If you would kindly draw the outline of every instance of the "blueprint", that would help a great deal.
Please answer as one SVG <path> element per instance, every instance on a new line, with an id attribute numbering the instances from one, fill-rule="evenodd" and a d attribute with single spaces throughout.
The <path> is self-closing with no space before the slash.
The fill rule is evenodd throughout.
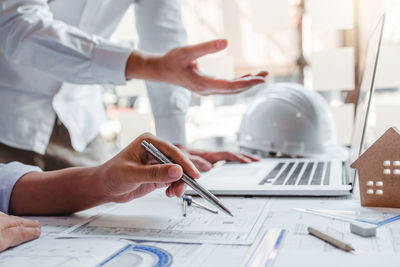
<path id="1" fill-rule="evenodd" d="M 55 237 L 59 234 L 76 225 L 81 224 L 87 221 L 92 217 L 100 212 L 104 212 L 109 209 L 115 206 L 115 204 L 110 203 L 99 206 L 80 212 L 67 216 L 25 216 L 25 218 L 30 219 L 36 220 L 40 222 L 42 227 L 41 237 L 48 237 L 52 236 Z"/>
<path id="2" fill-rule="evenodd" d="M 91 239 L 66 239 L 40 238 L 17 247 L 1 253 L 0 262 L 0 266 L 9 266 L 16 267 L 35 266 L 46 267 L 59 266 L 63 267 L 76 266 L 95 266 L 102 262 L 103 260 L 121 250 L 128 245 L 126 241 Z"/>
<path id="3" fill-rule="evenodd" d="M 67 237 L 108 237 L 132 239 L 136 241 L 140 240 L 155 241 L 193 243 L 230 244 L 250 245 L 254 240 L 264 221 L 267 214 L 269 200 L 265 198 L 221 198 L 222 202 L 227 205 L 234 215 L 234 218 L 221 213 L 215 214 L 198 208 L 188 207 L 187 216 L 182 217 L 182 201 L 177 198 L 167 198 L 153 193 L 153 195 L 124 204 L 118 205 L 111 209 L 92 218 L 85 223 L 71 228 L 61 235 Z M 202 198 L 197 200 L 201 202 Z"/>
<path id="4" fill-rule="evenodd" d="M 351 233 L 349 223 L 340 219 L 312 214 L 293 210 L 294 207 L 300 207 L 303 209 L 321 209 L 350 210 L 352 209 L 357 210 L 360 206 L 358 201 L 348 200 L 340 200 L 317 198 L 310 199 L 294 198 L 284 198 L 271 200 L 271 207 L 266 220 L 264 226 L 272 228 L 274 227 L 287 229 L 287 235 L 276 262 L 273 266 L 388 266 L 397 266 L 400 261 L 400 223 L 396 222 L 379 227 L 376 237 L 365 238 Z M 350 244 L 355 248 L 354 252 L 345 252 L 334 247 L 308 234 L 307 229 L 308 226 L 312 226 L 338 239 L 346 242 Z M 386 215 L 381 214 L 383 219 Z"/>

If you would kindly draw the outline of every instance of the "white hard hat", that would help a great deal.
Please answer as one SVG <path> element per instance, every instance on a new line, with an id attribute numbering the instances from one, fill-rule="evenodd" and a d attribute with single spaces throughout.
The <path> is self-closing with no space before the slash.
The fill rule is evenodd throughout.
<path id="1" fill-rule="evenodd" d="M 294 156 L 313 157 L 328 153 L 328 147 L 337 146 L 334 123 L 331 112 L 328 107 L 328 103 L 316 92 L 306 89 L 302 85 L 293 83 L 276 83 L 261 90 L 254 98 L 243 118 L 240 127 L 238 139 L 240 148 L 243 150 L 264 155 L 272 152 L 289 156 Z"/>

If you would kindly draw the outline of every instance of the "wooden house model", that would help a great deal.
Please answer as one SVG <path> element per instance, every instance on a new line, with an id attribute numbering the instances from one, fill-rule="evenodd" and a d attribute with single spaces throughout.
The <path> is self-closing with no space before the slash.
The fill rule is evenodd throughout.
<path id="1" fill-rule="evenodd" d="M 398 129 L 394 127 L 390 128 L 353 163 L 352 163 L 351 167 L 358 170 L 359 184 L 360 189 L 361 205 L 364 206 L 387 207 L 400 208 L 400 133 Z"/>

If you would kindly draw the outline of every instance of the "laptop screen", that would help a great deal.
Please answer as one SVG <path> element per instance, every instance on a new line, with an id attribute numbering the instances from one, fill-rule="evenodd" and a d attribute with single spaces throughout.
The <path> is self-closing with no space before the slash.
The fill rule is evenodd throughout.
<path id="1" fill-rule="evenodd" d="M 353 133 L 350 154 L 350 164 L 356 160 L 364 150 L 365 135 L 372 95 L 374 91 L 374 85 L 376 70 L 378 62 L 385 19 L 385 15 L 383 15 L 379 21 L 370 38 L 368 44 L 365 62 L 365 67 L 361 79 L 360 88 Z M 355 169 L 350 180 L 354 181 L 356 173 Z"/>

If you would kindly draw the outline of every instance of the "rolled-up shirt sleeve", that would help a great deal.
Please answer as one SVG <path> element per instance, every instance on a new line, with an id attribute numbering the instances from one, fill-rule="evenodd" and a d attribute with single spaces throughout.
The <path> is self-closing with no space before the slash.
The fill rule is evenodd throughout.
<path id="1" fill-rule="evenodd" d="M 26 174 L 30 172 L 41 172 L 41 169 L 37 167 L 23 164 L 18 162 L 12 162 L 7 164 L 0 164 L 0 206 L 1 212 L 8 214 L 9 204 L 13 188 L 19 179 Z"/>
<path id="2" fill-rule="evenodd" d="M 41 70 L 61 81 L 80 84 L 114 84 L 121 85 L 126 83 L 125 70 L 127 60 L 133 49 L 113 43 L 99 36 L 89 34 L 77 28 L 55 19 L 45 0 L 2 0 L 0 4 L 0 51 L 9 61 Z"/>
<path id="3" fill-rule="evenodd" d="M 155 53 L 164 53 L 172 49 L 186 44 L 186 32 L 182 22 L 181 11 L 181 0 L 136 0 L 135 10 L 137 29 L 139 36 L 139 48 L 142 50 Z M 178 86 L 159 82 L 147 81 L 146 84 L 155 122 L 157 136 L 176 144 L 185 144 L 186 140 L 185 135 L 185 119 L 187 110 L 190 104 L 191 96 L 190 91 Z"/>

